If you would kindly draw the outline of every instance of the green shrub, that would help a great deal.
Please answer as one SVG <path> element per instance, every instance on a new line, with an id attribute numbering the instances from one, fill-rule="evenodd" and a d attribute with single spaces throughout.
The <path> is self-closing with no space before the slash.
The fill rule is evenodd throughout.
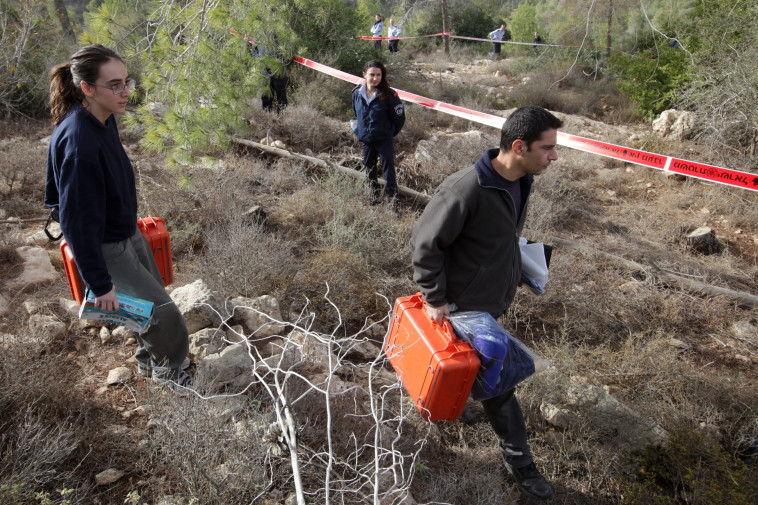
<path id="1" fill-rule="evenodd" d="M 736 505 L 755 503 L 758 498 L 758 473 L 755 468 L 748 468 L 743 462 L 729 454 L 715 441 L 700 431 L 683 427 L 673 433 L 666 448 L 650 448 L 640 456 L 636 479 L 623 482 L 630 504 L 649 505 L 661 505 L 674 503 Z"/>
<path id="2" fill-rule="evenodd" d="M 666 47 L 660 47 L 656 53 L 650 50 L 644 51 L 637 56 L 618 53 L 610 58 L 609 62 L 611 67 L 618 75 L 618 86 L 621 91 L 627 93 L 633 101 L 637 103 L 637 112 L 641 117 L 650 120 L 659 113 L 673 106 L 677 94 L 690 79 L 688 59 L 684 51 Z"/>

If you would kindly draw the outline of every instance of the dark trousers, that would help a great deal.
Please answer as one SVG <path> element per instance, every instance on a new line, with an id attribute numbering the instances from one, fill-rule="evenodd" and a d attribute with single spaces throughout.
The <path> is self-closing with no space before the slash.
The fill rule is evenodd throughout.
<path id="1" fill-rule="evenodd" d="M 503 44 L 497 43 L 493 43 L 493 53 L 499 55 L 501 50 L 501 45 Z"/>
<path id="2" fill-rule="evenodd" d="M 375 40 L 374 43 L 374 48 L 378 50 L 381 50 L 381 40 Z"/>
<path id="3" fill-rule="evenodd" d="M 390 40 L 388 43 L 389 51 L 392 52 L 398 52 L 398 45 L 399 41 L 397 40 Z"/>
<path id="4" fill-rule="evenodd" d="M 380 194 L 377 176 L 377 162 L 380 157 L 385 184 L 385 195 L 388 201 L 390 201 L 397 196 L 398 191 L 394 163 L 394 139 L 381 140 L 383 141 L 364 143 L 362 145 L 363 161 L 366 172 L 366 179 L 372 193 L 372 197 L 378 198 Z"/>
<path id="5" fill-rule="evenodd" d="M 528 446 L 526 426 L 522 411 L 515 395 L 515 388 L 497 397 L 482 401 L 483 407 L 493 429 L 499 440 L 499 448 L 504 459 L 509 465 L 518 468 L 524 467 L 533 461 L 532 455 Z"/>
<path id="6" fill-rule="evenodd" d="M 115 243 L 104 243 L 101 247 L 108 270 L 117 292 L 154 302 L 154 311 L 152 323 L 145 332 L 136 336 L 138 346 L 135 355 L 136 359 L 146 367 L 165 367 L 181 371 L 181 366 L 188 353 L 188 333 L 183 316 L 165 289 L 152 252 L 147 241 L 138 229 L 131 238 Z"/>
<path id="7" fill-rule="evenodd" d="M 276 109 L 277 113 L 281 112 L 288 104 L 286 93 L 288 82 L 288 77 L 272 77 L 269 78 L 269 92 L 263 94 L 261 98 L 263 110 L 271 111 L 274 103 L 274 98 L 276 98 Z"/>

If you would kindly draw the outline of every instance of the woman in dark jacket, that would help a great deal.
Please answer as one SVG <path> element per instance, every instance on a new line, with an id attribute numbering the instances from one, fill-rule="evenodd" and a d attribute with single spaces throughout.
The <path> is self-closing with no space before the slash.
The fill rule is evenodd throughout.
<path id="1" fill-rule="evenodd" d="M 386 76 L 386 69 L 381 62 L 373 60 L 366 63 L 363 70 L 364 84 L 353 89 L 352 98 L 353 109 L 357 118 L 356 135 L 362 143 L 363 159 L 372 202 L 377 203 L 381 200 L 377 178 L 377 161 L 380 157 L 385 183 L 385 194 L 387 201 L 393 208 L 397 209 L 397 185 L 394 164 L 394 136 L 398 134 L 405 122 L 405 114 L 403 105 L 396 92 L 389 87 Z"/>
<path id="2" fill-rule="evenodd" d="M 135 85 L 121 57 L 112 50 L 100 45 L 91 45 L 79 49 L 70 60 L 55 67 L 50 73 L 50 105 L 54 128 L 49 147 L 44 205 L 58 212 L 61 227 L 83 281 L 95 297 L 95 307 L 107 311 L 119 310 L 117 292 L 154 302 L 153 324 L 143 333 L 136 336 L 138 348 L 135 356 L 140 374 L 152 377 L 154 381 L 188 387 L 193 381 L 182 369 L 188 350 L 188 334 L 182 314 L 165 290 L 153 255 L 145 238 L 136 226 L 138 209 L 134 170 L 119 138 L 115 115 L 124 113 L 129 96 Z"/>

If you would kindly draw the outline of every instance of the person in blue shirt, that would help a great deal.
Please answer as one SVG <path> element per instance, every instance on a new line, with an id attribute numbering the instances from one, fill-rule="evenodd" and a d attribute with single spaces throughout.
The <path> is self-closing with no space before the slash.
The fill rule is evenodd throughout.
<path id="1" fill-rule="evenodd" d="M 134 170 L 119 138 L 115 114 L 123 114 L 135 82 L 129 75 L 122 59 L 117 53 L 101 45 L 89 45 L 78 50 L 68 61 L 57 66 L 50 72 L 50 108 L 54 126 L 49 146 L 44 204 L 59 216 L 60 227 L 69 246 L 82 279 L 95 297 L 95 307 L 107 311 L 119 310 L 117 292 L 154 302 L 152 326 L 136 337 L 138 370 L 143 375 L 151 375 L 154 381 L 187 387 L 192 385 L 192 379 L 182 370 L 188 351 L 188 334 L 183 316 L 164 288 L 160 273 L 147 241 L 137 227 L 137 200 Z"/>
<path id="2" fill-rule="evenodd" d="M 504 39 L 506 31 L 505 29 L 505 25 L 501 24 L 500 28 L 496 29 L 489 33 L 489 38 L 494 41 L 501 41 Z M 493 52 L 489 53 L 489 56 L 500 56 L 501 48 L 502 44 L 497 42 L 493 42 Z"/>
<path id="3" fill-rule="evenodd" d="M 375 22 L 371 29 L 372 37 L 382 37 L 382 33 L 384 25 L 382 21 L 382 18 L 380 14 L 376 14 L 375 18 Z M 374 48 L 380 50 L 381 48 L 381 41 L 381 39 L 374 40 Z"/>
<path id="4" fill-rule="evenodd" d="M 396 26 L 393 18 L 389 19 L 388 37 L 399 37 L 403 31 L 399 28 L 401 27 Z M 399 40 L 388 40 L 388 47 L 390 52 L 398 52 L 398 46 Z"/>
<path id="5" fill-rule="evenodd" d="M 394 163 L 394 138 L 401 130 L 405 121 L 405 111 L 396 91 L 389 87 L 386 69 L 382 63 L 372 59 L 364 65 L 363 72 L 365 83 L 353 89 L 352 96 L 352 106 L 357 119 L 355 132 L 362 145 L 363 160 L 372 203 L 379 203 L 380 195 L 377 174 L 377 160 L 381 159 L 387 201 L 393 209 L 397 210 L 397 195 L 398 191 Z"/>

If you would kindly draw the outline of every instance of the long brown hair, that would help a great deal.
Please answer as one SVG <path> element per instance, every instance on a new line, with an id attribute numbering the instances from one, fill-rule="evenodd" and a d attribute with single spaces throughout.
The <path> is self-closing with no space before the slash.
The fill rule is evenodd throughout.
<path id="1" fill-rule="evenodd" d="M 58 65 L 50 71 L 50 96 L 49 100 L 50 110 L 54 125 L 59 124 L 63 119 L 68 109 L 72 103 L 82 103 L 85 97 L 80 87 L 80 81 L 94 83 L 99 76 L 101 66 L 111 60 L 117 60 L 123 63 L 123 59 L 114 51 L 98 44 L 81 47 L 67 62 Z"/>
<path id="2" fill-rule="evenodd" d="M 387 76 L 387 71 L 384 65 L 380 61 L 376 60 L 371 60 L 366 62 L 363 68 L 364 75 L 371 68 L 377 68 L 381 70 L 382 74 L 382 78 L 377 86 L 378 94 L 379 99 L 383 100 L 392 93 L 388 83 Z"/>

